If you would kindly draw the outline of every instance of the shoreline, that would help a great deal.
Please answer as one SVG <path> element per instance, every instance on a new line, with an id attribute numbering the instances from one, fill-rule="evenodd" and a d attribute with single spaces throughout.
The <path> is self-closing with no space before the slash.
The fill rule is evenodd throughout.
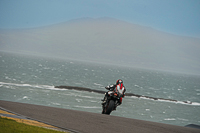
<path id="1" fill-rule="evenodd" d="M 38 105 L 23 103 L 13 102 L 0 100 L 0 107 L 23 116 L 45 122 L 58 127 L 70 129 L 75 131 L 75 132 L 88 133 L 94 133 L 92 132 L 100 133 L 104 132 L 105 133 L 114 132 L 119 133 L 123 132 L 130 133 L 134 132 L 147 133 L 175 133 L 179 132 L 184 133 L 199 133 L 200 131 L 199 129 L 192 128 L 188 127 L 184 127 L 171 125 L 160 123 L 146 121 L 120 117 L 116 116 L 99 114 L 97 113 L 86 112 L 67 109 L 58 108 Z"/>
<path id="2" fill-rule="evenodd" d="M 126 93 L 125 96 L 132 96 L 138 98 L 143 98 L 153 100 L 158 100 L 168 102 L 172 102 L 185 104 L 192 105 L 200 105 L 200 103 L 189 101 L 180 101 L 172 99 L 161 98 L 151 97 L 153 96 L 148 96 L 140 95 L 132 93 Z M 64 89 L 75 90 L 82 91 L 93 92 L 101 94 L 105 94 L 108 90 L 106 92 L 106 90 L 104 91 L 92 89 L 83 87 L 71 86 L 62 85 L 60 86 L 54 86 L 54 88 Z"/>

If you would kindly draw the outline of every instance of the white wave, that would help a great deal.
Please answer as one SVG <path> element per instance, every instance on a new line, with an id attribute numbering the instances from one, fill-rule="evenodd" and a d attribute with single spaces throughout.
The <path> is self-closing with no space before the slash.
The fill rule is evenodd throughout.
<path id="1" fill-rule="evenodd" d="M 92 101 L 94 100 L 91 101 L 89 102 L 98 103 L 98 101 Z"/>
<path id="2" fill-rule="evenodd" d="M 154 91 L 158 90 L 160 90 L 152 87 L 149 87 L 150 90 L 156 90 Z"/>
<path id="3" fill-rule="evenodd" d="M 195 105 L 200 106 L 200 103 L 194 102 L 192 102 L 192 105 Z"/>
<path id="4" fill-rule="evenodd" d="M 19 86 L 24 86 L 31 87 L 31 85 L 29 84 L 20 84 L 22 85 L 18 84 L 14 84 L 14 85 Z"/>
<path id="5" fill-rule="evenodd" d="M 96 97 L 89 96 L 84 95 L 86 96 L 83 95 L 76 95 L 79 97 L 92 99 Z"/>
<path id="6" fill-rule="evenodd" d="M 62 105 L 60 103 L 52 102 L 50 102 L 54 105 Z"/>
<path id="7" fill-rule="evenodd" d="M 172 121 L 177 120 L 174 118 L 167 118 L 163 120 Z"/>
<path id="8" fill-rule="evenodd" d="M 200 106 L 200 103 L 196 102 L 186 101 L 179 101 L 173 100 L 163 99 L 159 99 L 159 98 L 156 100 L 152 98 L 144 97 L 146 96 L 141 96 L 140 98 L 139 96 L 140 99 L 151 100 L 162 102 L 166 102 L 178 104 L 191 105 L 196 106 Z M 139 97 L 134 96 L 131 96 L 131 98 L 137 98 Z"/>
<path id="9" fill-rule="evenodd" d="M 178 120 L 185 121 L 190 121 L 188 119 L 178 118 L 177 117 Z"/>
<path id="10" fill-rule="evenodd" d="M 42 89 L 56 90 L 66 90 L 64 89 L 54 88 L 54 86 L 44 85 L 38 85 L 24 84 L 10 83 L 0 82 L 1 87 L 2 86 L 5 85 L 12 86 L 25 87 L 37 88 Z"/>
<path id="11" fill-rule="evenodd" d="M 140 88 L 140 86 L 138 85 L 133 85 L 136 87 Z"/>
<path id="12" fill-rule="evenodd" d="M 175 102 L 178 103 L 182 104 L 191 105 L 200 106 L 200 103 L 197 102 L 185 101 L 186 102 L 180 101 Z"/>
<path id="13" fill-rule="evenodd" d="M 28 99 L 28 96 L 24 96 L 23 99 Z"/>
<path id="14" fill-rule="evenodd" d="M 73 107 L 82 108 L 102 108 L 98 106 L 77 106 L 79 105 Z"/>
<path id="15" fill-rule="evenodd" d="M 30 86 L 32 85 L 26 84 L 22 84 L 10 83 L 0 82 L 1 85 L 7 85 L 20 86 Z"/>
<path id="16" fill-rule="evenodd" d="M 200 106 L 200 103 L 196 102 L 186 101 L 173 101 L 161 99 L 158 99 L 158 101 L 169 102 L 179 104 L 191 105 Z"/>
<path id="17" fill-rule="evenodd" d="M 102 84 L 94 83 L 94 85 L 100 86 L 104 86 Z"/>
<path id="18" fill-rule="evenodd" d="M 83 100 L 81 99 L 76 99 L 77 102 L 81 102 Z"/>

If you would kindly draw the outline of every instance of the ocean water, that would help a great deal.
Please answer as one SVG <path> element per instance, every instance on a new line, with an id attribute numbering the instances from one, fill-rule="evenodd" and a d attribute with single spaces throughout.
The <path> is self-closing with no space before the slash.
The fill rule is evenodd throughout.
<path id="1" fill-rule="evenodd" d="M 143 97 L 126 96 L 123 100 L 122 106 L 117 107 L 117 110 L 112 112 L 111 115 L 137 119 L 150 121 L 169 124 L 183 126 L 190 124 L 196 124 L 200 125 L 200 76 L 196 75 L 190 75 L 148 70 L 124 67 L 93 63 L 69 60 L 65 60 L 32 56 L 25 56 L 23 55 L 0 52 L 0 99 L 3 100 L 42 105 L 68 109 L 86 111 L 88 112 L 101 113 L 102 109 L 101 104 L 101 99 L 105 96 L 99 93 L 73 90 L 55 88 L 54 86 L 62 85 L 84 87 L 96 90 L 105 90 L 105 86 L 115 83 L 117 79 L 122 79 L 127 90 L 127 93 L 131 93 L 161 99 L 155 100 Z M 164 99 L 170 99 L 168 100 L 162 100 Z"/>

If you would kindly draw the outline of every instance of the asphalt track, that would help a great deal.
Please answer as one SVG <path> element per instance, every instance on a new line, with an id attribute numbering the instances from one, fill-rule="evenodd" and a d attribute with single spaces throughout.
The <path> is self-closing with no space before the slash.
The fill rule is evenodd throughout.
<path id="1" fill-rule="evenodd" d="M 72 132 L 89 133 L 108 133 L 112 132 L 119 133 L 200 133 L 200 129 L 170 125 L 165 124 L 146 121 L 126 118 L 106 115 L 95 113 L 85 112 L 59 108 L 44 106 L 29 104 L 13 102 L 5 101 L 0 100 L 0 107 L 18 114 L 41 121 L 60 127 L 72 130 Z"/>

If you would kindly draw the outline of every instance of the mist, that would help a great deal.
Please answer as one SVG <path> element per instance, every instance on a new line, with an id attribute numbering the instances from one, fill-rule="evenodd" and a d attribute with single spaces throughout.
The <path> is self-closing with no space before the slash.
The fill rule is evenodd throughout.
<path id="1" fill-rule="evenodd" d="M 185 73 L 200 74 L 200 38 L 195 38 L 175 35 L 156 30 L 152 28 L 134 24 L 119 20 L 108 18 L 100 18 L 96 19 L 88 18 L 72 20 L 67 22 L 49 26 L 37 28 L 27 29 L 0 30 L 0 51 L 6 51 L 53 57 L 65 59 L 71 59 L 89 61 L 124 66 L 158 70 Z"/>

